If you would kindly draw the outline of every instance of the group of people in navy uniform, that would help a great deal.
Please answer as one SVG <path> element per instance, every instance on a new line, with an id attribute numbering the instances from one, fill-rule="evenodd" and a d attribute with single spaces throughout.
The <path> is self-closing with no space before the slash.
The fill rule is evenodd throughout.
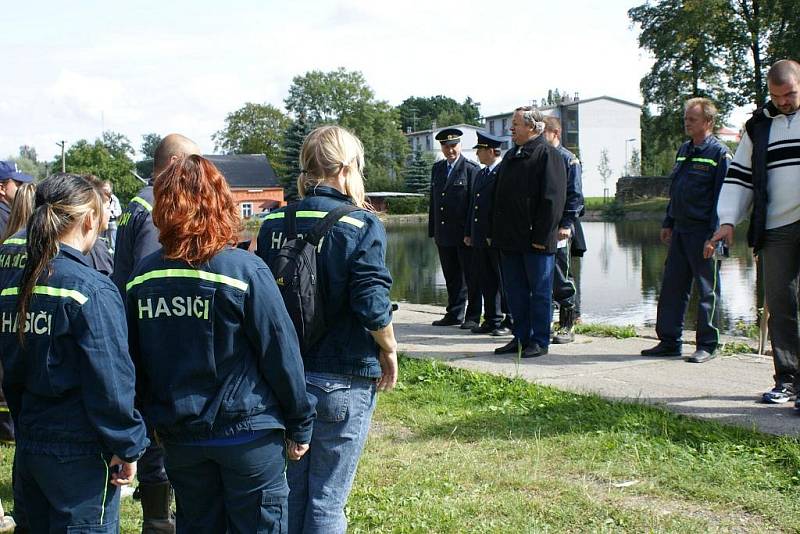
<path id="1" fill-rule="evenodd" d="M 443 129 L 437 135 L 444 158 L 432 166 L 428 228 L 430 237 L 434 238 L 447 288 L 448 303 L 444 317 L 433 322 L 434 326 L 458 326 L 474 333 L 502 336 L 513 332 L 513 339 L 494 351 L 499 354 L 515 353 L 524 358 L 546 355 L 550 343 L 569 343 L 574 339 L 573 328 L 579 314 L 577 289 L 570 269 L 571 257 L 586 251 L 578 217 L 583 213 L 580 164 L 576 157 L 560 144 L 560 124 L 557 118 L 545 116 L 534 107 L 521 107 L 514 112 L 511 129 L 513 146 L 501 158 L 503 139 L 481 131 L 477 132 L 478 143 L 473 147 L 483 168 L 462 155 L 460 143 L 463 132 L 455 128 Z M 553 299 L 559 307 L 559 330 L 551 337 Z"/>
<path id="2" fill-rule="evenodd" d="M 314 129 L 304 141 L 300 156 L 298 231 L 305 234 L 327 211 L 348 212 L 334 223 L 317 248 L 318 281 L 324 288 L 325 333 L 301 354 L 298 335 L 268 264 L 286 238 L 284 210 L 273 212 L 263 226 L 253 254 L 240 246 L 241 219 L 225 177 L 186 136 L 169 134 L 156 149 L 153 176 L 119 218 L 113 273 L 101 271 L 91 253 L 109 222 L 111 198 L 101 181 L 92 176 L 63 173 L 47 177 L 29 197 L 15 170 L 1 169 L 16 187 L 2 187 L 7 197 L 20 188 L 9 218 L 27 206 L 21 229 L 0 245 L 0 357 L 5 373 L 3 382 L 16 440 L 13 480 L 17 532 L 119 532 L 119 488 L 138 476 L 144 533 L 346 532 L 344 510 L 380 391 L 392 390 L 397 380 L 397 343 L 392 326 L 391 277 L 385 263 L 386 233 L 365 197 L 363 145 L 354 135 L 336 125 Z M 177 515 L 170 510 L 174 487 Z"/>

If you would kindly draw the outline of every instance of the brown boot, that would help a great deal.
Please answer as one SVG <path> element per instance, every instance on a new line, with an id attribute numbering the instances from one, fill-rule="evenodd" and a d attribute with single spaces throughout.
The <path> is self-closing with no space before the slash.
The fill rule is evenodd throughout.
<path id="1" fill-rule="evenodd" d="M 171 510 L 172 496 L 172 489 L 169 482 L 163 482 L 154 484 L 139 484 L 139 494 L 143 513 L 142 534 L 175 534 L 175 521 L 174 516 Z"/>

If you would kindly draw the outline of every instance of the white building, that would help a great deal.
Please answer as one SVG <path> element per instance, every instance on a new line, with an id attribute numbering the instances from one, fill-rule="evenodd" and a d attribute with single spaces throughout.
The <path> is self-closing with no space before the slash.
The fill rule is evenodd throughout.
<path id="1" fill-rule="evenodd" d="M 583 170 L 583 194 L 587 197 L 615 196 L 616 179 L 627 174 L 627 167 L 634 150 L 638 152 L 641 159 L 641 105 L 608 96 L 601 96 L 582 100 L 566 96 L 562 104 L 539 108 L 544 114 L 559 117 L 562 123 L 562 143 L 580 158 Z M 485 130 L 491 134 L 506 138 L 510 141 L 510 128 L 513 111 L 485 117 Z M 608 166 L 612 173 L 604 183 L 598 168 L 603 150 L 607 151 Z"/>

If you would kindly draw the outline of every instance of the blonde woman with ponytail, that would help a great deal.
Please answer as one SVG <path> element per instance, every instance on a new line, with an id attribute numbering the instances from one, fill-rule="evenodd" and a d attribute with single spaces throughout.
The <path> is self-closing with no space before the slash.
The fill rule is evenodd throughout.
<path id="1" fill-rule="evenodd" d="M 16 472 L 31 532 L 89 531 L 101 533 L 118 531 L 120 485 L 131 483 L 136 471 L 135 463 L 148 444 L 144 425 L 133 405 L 135 376 L 127 347 L 127 332 L 121 298 L 112 281 L 91 268 L 85 255 L 96 241 L 104 208 L 96 187 L 84 177 L 60 173 L 41 182 L 36 189 L 33 213 L 27 224 L 26 262 L 23 269 L 0 269 L 0 356 L 5 373 L 3 387 L 16 428 Z"/>
<path id="2" fill-rule="evenodd" d="M 290 533 L 315 532 L 344 533 L 347 526 L 344 510 L 375 407 L 377 391 L 391 391 L 397 380 L 397 344 L 393 333 L 390 294 L 392 280 L 385 263 L 386 235 L 383 226 L 365 198 L 363 147 L 358 138 L 340 126 L 323 126 L 312 131 L 304 141 L 300 157 L 301 174 L 297 183 L 302 200 L 296 205 L 267 216 L 258 236 L 257 254 L 269 264 L 286 238 L 285 220 L 294 214 L 297 233 L 306 235 L 329 211 L 348 205 L 358 208 L 341 217 L 322 240 L 317 253 L 318 275 L 323 289 L 326 330 L 322 338 L 304 351 L 303 356 L 308 392 L 316 398 L 317 415 L 308 453 L 288 465 Z M 290 449 L 289 459 L 297 458 Z"/>

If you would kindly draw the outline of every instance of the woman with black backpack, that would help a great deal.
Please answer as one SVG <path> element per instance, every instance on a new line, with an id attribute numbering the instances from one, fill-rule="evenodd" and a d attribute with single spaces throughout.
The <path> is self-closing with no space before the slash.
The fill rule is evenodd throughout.
<path id="1" fill-rule="evenodd" d="M 386 235 L 381 222 L 366 201 L 363 177 L 364 158 L 362 144 L 354 135 L 339 126 L 323 126 L 312 131 L 304 141 L 300 157 L 302 172 L 298 179 L 298 190 L 302 199 L 296 206 L 268 215 L 259 233 L 257 254 L 272 266 L 287 237 L 287 226 L 293 217 L 296 234 L 308 236 L 328 213 L 347 205 L 355 208 L 339 218 L 323 236 L 317 249 L 316 267 L 322 295 L 324 326 L 322 335 L 307 346 L 302 354 L 308 391 L 317 398 L 317 416 L 308 453 L 296 462 L 290 462 L 287 471 L 289 486 L 289 532 L 345 533 L 347 525 L 344 510 L 367 435 L 378 392 L 392 390 L 397 380 L 397 346 L 392 325 L 392 308 L 389 296 L 392 280 L 385 263 Z"/>

